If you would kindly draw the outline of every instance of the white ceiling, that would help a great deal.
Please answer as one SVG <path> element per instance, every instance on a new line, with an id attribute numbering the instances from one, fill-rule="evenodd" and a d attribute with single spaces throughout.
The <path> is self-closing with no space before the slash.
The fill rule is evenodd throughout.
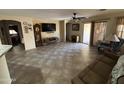
<path id="1" fill-rule="evenodd" d="M 39 18 L 43 19 L 43 18 L 58 19 L 65 19 L 70 18 L 72 17 L 74 12 L 78 13 L 77 14 L 77 16 L 89 17 L 102 14 L 115 13 L 120 12 L 124 12 L 124 9 L 108 9 L 105 11 L 98 11 L 98 9 L 0 9 L 0 15 L 4 15 L 15 16 L 23 16 L 28 17 Z"/>

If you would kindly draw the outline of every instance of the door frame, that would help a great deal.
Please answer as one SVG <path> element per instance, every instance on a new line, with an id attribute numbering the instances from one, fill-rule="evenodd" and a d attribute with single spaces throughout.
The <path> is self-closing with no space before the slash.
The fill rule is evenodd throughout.
<path id="1" fill-rule="evenodd" d="M 23 37 L 22 31 L 21 22 L 13 20 L 1 20 L 0 22 L 1 26 L 3 29 L 5 33 L 6 38 L 5 36 L 6 40 L 6 44 L 12 44 L 12 43 L 9 33 L 9 26 L 12 25 L 17 25 L 18 29 L 18 31 L 20 39 L 24 38 Z M 2 41 L 2 43 L 3 43 L 3 42 Z"/>

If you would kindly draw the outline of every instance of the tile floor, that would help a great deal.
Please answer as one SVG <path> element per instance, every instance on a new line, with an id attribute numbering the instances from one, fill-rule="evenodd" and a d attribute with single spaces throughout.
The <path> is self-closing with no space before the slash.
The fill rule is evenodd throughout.
<path id="1" fill-rule="evenodd" d="M 69 84 L 71 83 L 71 79 L 74 77 L 84 69 L 90 64 L 94 61 L 91 60 L 94 60 L 98 55 L 97 51 L 95 48 L 91 48 L 88 46 L 84 44 L 80 43 L 56 43 L 58 44 L 53 44 L 45 46 L 38 47 L 38 48 L 27 51 L 22 50 L 17 48 L 13 49 L 9 52 L 8 52 L 6 56 L 10 72 L 11 77 L 13 81 L 12 83 L 21 84 L 38 84 L 36 83 L 45 84 Z"/>

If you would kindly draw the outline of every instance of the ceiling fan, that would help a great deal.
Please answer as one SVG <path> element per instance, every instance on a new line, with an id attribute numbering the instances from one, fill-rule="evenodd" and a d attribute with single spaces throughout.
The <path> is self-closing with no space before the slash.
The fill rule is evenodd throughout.
<path id="1" fill-rule="evenodd" d="M 81 20 L 87 18 L 85 17 L 77 17 L 77 13 L 73 13 L 72 19 L 75 20 Z"/>

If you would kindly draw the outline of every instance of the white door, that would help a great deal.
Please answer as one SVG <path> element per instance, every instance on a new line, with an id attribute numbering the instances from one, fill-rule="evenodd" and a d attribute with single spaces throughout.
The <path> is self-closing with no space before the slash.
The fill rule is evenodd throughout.
<path id="1" fill-rule="evenodd" d="M 88 44 L 89 46 L 90 42 L 90 38 L 91 28 L 91 23 L 86 23 L 84 24 L 83 37 L 83 43 Z"/>

